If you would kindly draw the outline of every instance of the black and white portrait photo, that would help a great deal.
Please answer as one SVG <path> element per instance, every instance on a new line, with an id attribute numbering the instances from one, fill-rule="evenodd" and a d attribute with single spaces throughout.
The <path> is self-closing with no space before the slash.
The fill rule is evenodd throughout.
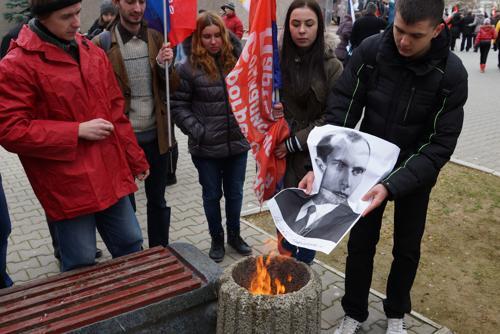
<path id="1" fill-rule="evenodd" d="M 308 195 L 301 189 L 294 188 L 284 189 L 267 203 L 277 227 L 287 240 L 298 246 L 321 251 L 329 253 L 357 221 L 369 202 L 361 201 L 361 197 L 374 185 L 394 167 L 399 151 L 397 147 L 378 138 L 355 130 L 328 125 L 312 130 L 308 140 L 308 146 L 315 177 L 312 195 Z"/>

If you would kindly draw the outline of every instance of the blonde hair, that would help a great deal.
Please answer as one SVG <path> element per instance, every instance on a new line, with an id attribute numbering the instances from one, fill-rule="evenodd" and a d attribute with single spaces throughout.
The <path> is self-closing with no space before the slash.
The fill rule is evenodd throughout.
<path id="1" fill-rule="evenodd" d="M 222 45 L 220 54 L 220 58 L 224 75 L 228 74 L 232 69 L 236 63 L 236 58 L 233 54 L 233 47 L 229 39 L 229 34 L 221 18 L 216 13 L 209 11 L 207 11 L 200 14 L 197 19 L 196 25 L 196 29 L 193 35 L 192 44 L 192 51 L 190 59 L 193 66 L 204 70 L 209 77 L 213 80 L 219 79 L 219 74 L 215 60 L 209 53 L 207 49 L 202 45 L 201 38 L 202 32 L 207 26 L 216 25 L 220 30 L 222 41 Z"/>

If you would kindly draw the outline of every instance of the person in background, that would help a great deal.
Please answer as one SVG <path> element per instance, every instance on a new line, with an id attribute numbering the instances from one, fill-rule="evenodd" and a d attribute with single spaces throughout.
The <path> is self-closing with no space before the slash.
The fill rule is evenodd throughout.
<path id="1" fill-rule="evenodd" d="M 454 51 L 455 47 L 456 41 L 460 36 L 462 29 L 463 22 L 461 21 L 463 20 L 462 16 L 459 11 L 456 11 L 452 16 L 449 21 L 449 25 L 451 34 L 451 40 L 450 47 L 451 51 Z"/>
<path id="2" fill-rule="evenodd" d="M 284 117 L 289 125 L 290 135 L 284 142 L 278 144 L 274 153 L 278 159 L 286 159 L 286 170 L 284 178 L 284 188 L 297 187 L 298 183 L 307 172 L 305 166 L 311 164 L 309 153 L 307 147 L 307 138 L 311 130 L 315 127 L 323 124 L 327 97 L 329 92 L 342 72 L 342 64 L 335 56 L 332 46 L 325 46 L 324 23 L 321 9 L 315 0 L 295 0 L 289 5 L 284 25 L 283 45 L 281 52 L 281 64 L 283 79 L 282 102 L 274 105 L 273 112 L 275 117 Z M 284 255 L 292 256 L 306 263 L 311 263 L 315 255 L 314 251 L 292 245 L 279 234 L 278 250 Z"/>
<path id="3" fill-rule="evenodd" d="M 491 23 L 490 18 L 485 18 L 476 37 L 475 43 L 475 47 L 480 49 L 480 72 L 483 73 L 485 72 L 486 65 L 488 54 L 492 44 L 496 42 L 497 34 L 495 28 Z"/>
<path id="4" fill-rule="evenodd" d="M 329 95 L 325 118 L 326 123 L 353 129 L 361 120 L 360 131 L 373 135 L 397 145 L 401 150 L 394 170 L 364 195 L 362 200 L 371 202 L 361 218 L 350 231 L 346 263 L 345 294 L 342 299 L 342 307 L 345 314 L 334 334 L 355 334 L 368 317 L 368 301 L 373 271 L 373 258 L 375 254 L 386 204 L 390 200 L 394 200 L 394 243 L 392 251 L 393 260 L 387 282 L 386 299 L 382 302 L 387 320 L 387 334 L 406 334 L 403 316 L 411 311 L 411 289 L 417 273 L 431 190 L 435 184 L 441 169 L 449 160 L 454 151 L 463 124 L 464 112 L 463 108 L 468 96 L 468 83 L 467 72 L 458 56 L 449 50 L 449 32 L 442 20 L 445 0 L 397 0 L 394 25 L 382 33 L 367 38 L 354 51 L 346 68 Z M 298 186 L 310 193 L 315 175 L 310 171 Z"/>
<path id="5" fill-rule="evenodd" d="M 100 7 L 100 15 L 98 19 L 96 19 L 91 27 L 88 31 L 87 36 L 90 39 L 92 39 L 106 29 L 106 28 L 115 18 L 117 14 L 117 10 L 111 0 L 104 0 Z"/>
<path id="6" fill-rule="evenodd" d="M 164 45 L 164 39 L 161 33 L 153 29 L 148 28 L 143 18 L 146 7 L 146 2 L 142 0 L 114 0 L 114 4 L 118 10 L 118 17 L 110 26 L 108 31 L 102 33 L 94 38 L 93 43 L 105 49 L 113 68 L 126 102 L 125 114 L 131 123 L 139 144 L 144 151 L 150 167 L 150 174 L 145 183 L 145 190 L 147 201 L 147 226 L 149 247 L 162 246 L 167 246 L 169 242 L 169 231 L 171 216 L 171 208 L 166 205 L 165 194 L 167 183 L 167 175 L 174 163 L 173 158 L 177 156 L 177 144 L 175 140 L 173 122 L 169 129 L 166 113 L 165 67 L 172 63 L 174 54 L 168 43 Z M 171 93 L 175 88 L 175 74 L 169 66 Z M 105 44 L 106 38 L 110 42 L 109 49 Z M 168 142 L 169 133 L 172 137 L 172 143 Z"/>
<path id="7" fill-rule="evenodd" d="M 474 45 L 476 45 L 476 38 L 481 26 L 483 23 L 485 18 L 483 10 L 476 10 L 474 13 L 474 21 L 470 24 L 469 25 L 470 27 L 474 27 L 474 35 L 473 40 L 474 48 L 474 52 L 478 52 L 478 48 Z"/>
<path id="8" fill-rule="evenodd" d="M 343 19 L 338 28 L 336 34 L 340 37 L 340 41 L 336 47 L 335 52 L 336 57 L 341 61 L 342 61 L 344 66 L 347 64 L 348 58 L 348 54 L 347 49 L 352 31 L 352 19 L 350 15 L 346 15 Z"/>
<path id="9" fill-rule="evenodd" d="M 500 22 L 500 12 L 496 12 L 496 10 L 492 10 L 491 20 L 491 24 L 495 27 L 496 27 L 498 22 Z M 493 48 L 494 48 L 494 51 L 497 51 L 497 45 L 495 41 Z M 498 30 L 497 32 L 497 37 L 498 35 Z"/>
<path id="10" fill-rule="evenodd" d="M 9 215 L 8 208 L 2 183 L 2 179 L 0 174 L 0 289 L 9 287 L 13 285 L 13 283 L 7 272 L 6 268 L 7 258 L 7 252 L 8 238 L 11 232 L 11 223 Z"/>
<path id="11" fill-rule="evenodd" d="M 149 167 L 142 150 L 138 145 L 129 122 L 123 113 L 125 102 L 115 79 L 111 65 L 103 52 L 78 32 L 80 25 L 81 0 L 31 0 L 30 5 L 35 18 L 22 28 L 17 39 L 0 64 L 0 145 L 12 153 L 17 153 L 34 191 L 56 232 L 61 258 L 61 270 L 66 271 L 95 264 L 96 246 L 96 227 L 113 258 L 139 251 L 142 246 L 142 233 L 128 196 L 138 189 L 133 179 L 143 180 L 149 175 Z"/>
<path id="12" fill-rule="evenodd" d="M 366 7 L 364 16 L 356 20 L 353 25 L 352 30 L 350 41 L 353 48 L 358 47 L 364 39 L 375 34 L 379 33 L 385 29 L 388 23 L 384 20 L 375 16 L 375 12 L 377 11 L 377 6 L 374 2 L 369 2 Z"/>
<path id="13" fill-rule="evenodd" d="M 230 2 L 221 6 L 221 8 L 224 12 L 224 15 L 221 16 L 227 29 L 231 31 L 240 39 L 242 39 L 244 30 L 242 22 L 236 14 L 235 7 L 234 3 Z"/>
<path id="14" fill-rule="evenodd" d="M 470 24 L 474 22 L 474 18 L 471 11 L 468 11 L 464 17 L 462 21 L 461 28 L 462 39 L 461 42 L 460 51 L 463 51 L 465 49 L 466 52 L 468 52 L 472 46 L 472 41 L 474 34 L 474 27 L 470 26 Z"/>
<path id="15" fill-rule="evenodd" d="M 197 170 L 202 188 L 203 205 L 211 238 L 209 257 L 216 262 L 221 262 L 225 254 L 224 239 L 220 203 L 223 194 L 224 195 L 228 244 L 240 254 L 249 256 L 253 249 L 240 237 L 240 217 L 248 151 L 250 147 L 242 133 L 230 107 L 225 78 L 235 65 L 242 49 L 236 50 L 230 42 L 228 32 L 221 18 L 215 13 L 208 11 L 198 15 L 195 32 L 192 37 L 191 53 L 187 60 L 179 65 L 176 69 L 180 79 L 180 85 L 172 97 L 172 113 L 176 124 L 188 137 L 188 145 L 192 160 Z"/>

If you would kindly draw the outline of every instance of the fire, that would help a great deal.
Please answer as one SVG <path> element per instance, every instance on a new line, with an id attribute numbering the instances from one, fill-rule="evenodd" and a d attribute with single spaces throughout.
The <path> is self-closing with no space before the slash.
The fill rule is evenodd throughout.
<path id="1" fill-rule="evenodd" d="M 284 284 L 277 278 L 272 279 L 271 275 L 267 269 L 271 262 L 271 255 L 266 256 L 265 261 L 263 255 L 257 257 L 256 262 L 256 270 L 254 275 L 251 281 L 249 292 L 255 295 L 275 295 L 282 294 L 286 293 L 286 289 Z M 287 277 L 287 282 L 291 282 L 292 276 L 289 274 Z"/>

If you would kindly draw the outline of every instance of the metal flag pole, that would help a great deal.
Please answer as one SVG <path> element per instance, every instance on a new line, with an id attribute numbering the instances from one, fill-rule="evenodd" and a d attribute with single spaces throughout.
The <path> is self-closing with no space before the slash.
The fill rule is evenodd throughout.
<path id="1" fill-rule="evenodd" d="M 168 129 L 167 136 L 167 144 L 171 151 L 169 155 L 170 171 L 172 173 L 174 173 L 173 162 L 173 139 L 172 141 L 173 133 L 172 135 L 173 130 L 171 120 L 170 98 L 169 83 L 169 66 L 168 61 L 165 65 L 165 77 L 166 99 L 165 103 L 166 105 L 167 129 Z M 167 20 L 167 12 L 168 0 L 162 0 L 163 8 L 163 16 L 164 26 L 163 24 L 164 32 L 164 43 L 167 44 L 168 42 L 168 26 L 169 22 Z"/>
<path id="2" fill-rule="evenodd" d="M 165 65 L 165 75 L 166 97 L 166 113 L 167 117 L 168 135 L 167 141 L 170 148 L 172 145 L 172 133 L 170 105 L 169 77 L 169 66 L 168 61 Z M 168 32 L 167 9 L 167 0 L 162 1 L 163 6 L 164 30 L 164 43 L 167 44 L 168 42 Z"/>

